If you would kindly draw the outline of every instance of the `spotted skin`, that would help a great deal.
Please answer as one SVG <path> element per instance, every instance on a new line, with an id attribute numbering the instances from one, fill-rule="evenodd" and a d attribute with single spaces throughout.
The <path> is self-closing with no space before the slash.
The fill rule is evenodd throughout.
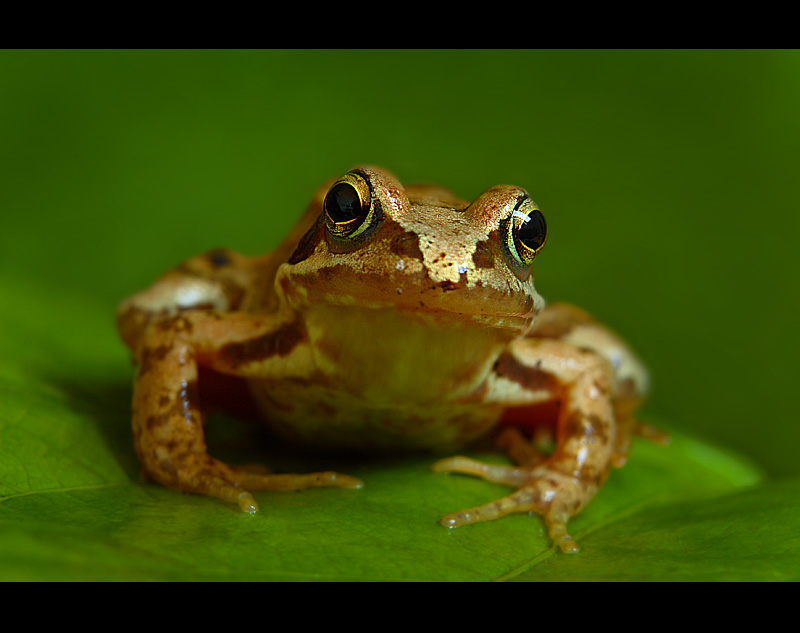
<path id="1" fill-rule="evenodd" d="M 220 248 L 187 261 L 119 305 L 118 329 L 138 365 L 133 394 L 134 445 L 147 477 L 173 489 L 220 498 L 252 514 L 258 507 L 251 492 L 327 486 L 358 489 L 360 480 L 340 473 L 272 474 L 227 465 L 209 455 L 203 432 L 205 390 L 200 371 L 245 383 L 273 432 L 304 443 L 371 453 L 405 450 L 456 450 L 500 427 L 497 443 L 517 465 L 489 465 L 461 456 L 436 461 L 434 471 L 471 474 L 516 488 L 510 495 L 492 503 L 446 515 L 441 524 L 451 527 L 495 519 L 512 512 L 536 512 L 543 517 L 552 539 L 565 553 L 579 550 L 566 524 L 591 501 L 614 467 L 624 464 L 637 431 L 663 441 L 665 437 L 635 421 L 635 412 L 647 392 L 647 372 L 622 340 L 581 310 L 563 303 L 546 306 L 532 284 L 531 261 L 544 243 L 545 234 L 523 226 L 531 217 L 543 228 L 541 213 L 523 189 L 509 186 L 490 187 L 471 204 L 434 185 L 404 186 L 386 170 L 363 166 L 321 187 L 295 228 L 270 256 L 250 258 Z M 354 187 L 329 202 L 325 195 L 334 183 Z M 357 222 L 351 222 L 351 211 L 334 207 L 341 201 L 356 200 Z"/>
<path id="2" fill-rule="evenodd" d="M 495 389 L 487 395 L 487 400 L 504 398 L 513 381 L 521 399 L 528 396 L 532 402 L 561 401 L 556 427 L 556 450 L 546 459 L 517 435 L 506 445 L 518 466 L 489 466 L 461 456 L 442 460 L 434 464 L 434 471 L 460 472 L 477 475 L 491 481 L 517 487 L 518 491 L 508 497 L 480 507 L 451 514 L 442 519 L 442 524 L 451 527 L 498 518 L 511 512 L 535 512 L 544 516 L 551 538 L 566 552 L 578 552 L 578 546 L 566 530 L 566 521 L 585 507 L 604 483 L 614 462 L 617 446 L 630 446 L 620 436 L 631 430 L 616 423 L 611 393 L 614 385 L 614 372 L 610 363 L 596 352 L 566 345 L 560 341 L 546 338 L 523 338 L 512 343 L 509 356 L 495 369 Z"/>
<path id="3" fill-rule="evenodd" d="M 246 512 L 256 512 L 258 507 L 250 492 L 260 490 L 296 490 L 320 486 L 361 487 L 361 482 L 355 478 L 330 472 L 295 475 L 259 474 L 231 467 L 209 456 L 203 434 L 203 415 L 197 390 L 199 361 L 217 371 L 239 375 L 270 375 L 264 364 L 272 358 L 290 354 L 294 339 L 285 339 L 286 327 L 274 328 L 263 320 L 244 313 L 221 313 L 210 311 L 189 311 L 179 316 L 158 319 L 146 330 L 133 395 L 133 425 L 136 450 L 147 474 L 163 485 L 183 491 L 204 494 L 237 503 Z M 258 353 L 254 358 L 252 351 L 242 354 L 229 351 L 254 346 Z"/>

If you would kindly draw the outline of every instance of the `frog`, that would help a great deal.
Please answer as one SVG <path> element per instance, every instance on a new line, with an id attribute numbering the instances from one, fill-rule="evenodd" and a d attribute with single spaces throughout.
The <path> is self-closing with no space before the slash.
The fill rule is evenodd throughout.
<path id="1" fill-rule="evenodd" d="M 132 407 L 133 444 L 146 477 L 169 488 L 223 500 L 252 515 L 259 510 L 254 491 L 295 491 L 320 487 L 361 489 L 361 479 L 340 472 L 276 473 L 253 467 L 230 465 L 210 456 L 203 431 L 206 418 L 203 372 L 230 381 L 230 391 L 249 398 L 275 438 L 319 448 L 374 455 L 411 451 L 438 455 L 433 472 L 472 475 L 514 490 L 498 500 L 446 514 L 439 523 L 450 528 L 494 520 L 512 513 L 540 514 L 552 543 L 568 554 L 581 549 L 568 530 L 568 521 L 586 507 L 606 481 L 612 468 L 625 465 L 635 434 L 666 443 L 667 437 L 635 417 L 649 390 L 649 373 L 627 342 L 581 309 L 568 303 L 547 304 L 534 288 L 533 263 L 545 245 L 548 227 L 542 211 L 524 188 L 508 185 L 491 186 L 469 203 L 438 184 L 403 184 L 389 170 L 364 164 L 322 184 L 290 233 L 268 255 L 249 257 L 227 249 L 216 249 L 187 260 L 118 305 L 116 326 L 136 365 Z M 511 463 L 490 463 L 462 455 L 463 449 L 492 435 Z"/>

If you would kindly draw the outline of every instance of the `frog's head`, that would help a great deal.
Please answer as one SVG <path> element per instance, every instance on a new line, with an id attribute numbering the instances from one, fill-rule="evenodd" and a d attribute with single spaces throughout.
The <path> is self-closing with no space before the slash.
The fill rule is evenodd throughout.
<path id="1" fill-rule="evenodd" d="M 416 313 L 434 321 L 472 323 L 517 333 L 527 328 L 544 303 L 533 285 L 532 263 L 546 240 L 546 225 L 542 213 L 524 189 L 511 186 L 495 186 L 485 191 L 472 204 L 461 200 L 445 189 L 429 185 L 404 187 L 392 174 L 379 168 L 362 166 L 352 170 L 319 193 L 319 215 L 278 275 L 279 290 L 296 310 L 322 305 L 352 306 L 364 308 L 389 308 Z"/>

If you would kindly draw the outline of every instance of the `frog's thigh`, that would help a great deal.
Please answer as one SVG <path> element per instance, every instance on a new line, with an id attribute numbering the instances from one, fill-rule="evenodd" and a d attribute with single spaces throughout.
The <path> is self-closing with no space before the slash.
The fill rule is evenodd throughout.
<path id="1" fill-rule="evenodd" d="M 634 414 L 644 399 L 649 388 L 649 378 L 647 370 L 627 344 L 616 334 L 582 310 L 569 304 L 556 303 L 547 306 L 540 314 L 533 329 L 527 335 L 532 338 L 556 339 L 562 342 L 593 351 L 607 360 L 614 367 L 615 385 L 613 397 L 617 430 L 617 437 L 613 462 L 614 467 L 624 465 L 631 447 L 632 437 L 636 433 L 662 444 L 668 442 L 668 436 L 636 420 Z"/>
<path id="2" fill-rule="evenodd" d="M 145 331 L 140 349 L 140 362 L 135 382 L 133 404 L 133 426 L 136 449 L 145 471 L 150 477 L 169 487 L 216 497 L 239 504 L 246 512 L 256 512 L 257 506 L 248 490 L 296 490 L 309 487 L 333 485 L 356 488 L 361 483 L 354 478 L 334 473 L 314 473 L 306 475 L 262 475 L 234 468 L 208 456 L 203 431 L 203 415 L 199 406 L 197 379 L 198 364 L 206 364 L 219 371 L 241 376 L 266 375 L 279 369 L 282 360 L 288 359 L 304 335 L 295 324 L 278 323 L 274 319 L 239 313 L 203 311 L 187 313 L 153 322 Z"/>
<path id="3" fill-rule="evenodd" d="M 476 508 L 448 515 L 441 522 L 450 527 L 497 518 L 512 512 L 536 512 L 544 516 L 551 538 L 566 552 L 578 551 L 577 545 L 566 530 L 566 522 L 590 501 L 607 477 L 614 449 L 616 429 L 611 394 L 613 371 L 609 363 L 597 354 L 556 340 L 542 339 L 520 339 L 498 362 L 498 384 L 509 381 L 517 382 L 516 392 L 508 383 L 503 391 L 509 405 L 523 406 L 534 401 L 557 399 L 562 402 L 557 427 L 557 445 L 552 455 L 543 462 L 526 467 L 490 466 L 460 457 L 440 461 L 435 466 L 435 470 L 465 472 L 520 488 L 517 492 L 501 500 Z"/>
<path id="4" fill-rule="evenodd" d="M 532 389 L 545 385 L 554 399 L 560 400 L 561 404 L 556 433 L 556 449 L 547 462 L 547 466 L 579 479 L 589 485 L 596 483 L 599 488 L 608 472 L 617 432 L 612 395 L 614 375 L 610 363 L 597 353 L 556 340 L 540 339 L 520 339 L 511 346 L 511 355 L 518 367 L 518 381 Z"/>

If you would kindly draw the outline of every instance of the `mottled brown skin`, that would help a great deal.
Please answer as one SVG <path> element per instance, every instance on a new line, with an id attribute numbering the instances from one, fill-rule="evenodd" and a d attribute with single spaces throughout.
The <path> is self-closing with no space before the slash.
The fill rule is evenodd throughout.
<path id="1" fill-rule="evenodd" d="M 258 510 L 250 491 L 300 489 L 317 486 L 361 487 L 360 480 L 336 473 L 266 474 L 229 466 L 209 456 L 204 439 L 199 370 L 245 380 L 261 412 L 276 433 L 304 442 L 371 452 L 409 449 L 452 450 L 504 425 L 497 439 L 517 466 L 489 465 L 459 456 L 434 463 L 434 471 L 471 473 L 518 489 L 498 502 L 444 516 L 442 524 L 451 527 L 492 519 L 515 511 L 542 514 L 553 539 L 566 553 L 579 550 L 566 528 L 568 519 L 585 507 L 605 481 L 612 466 L 624 465 L 633 433 L 641 429 L 632 416 L 647 391 L 647 372 L 622 341 L 580 309 L 562 303 L 546 307 L 534 288 L 529 258 L 519 257 L 515 216 L 539 212 L 524 190 L 508 186 L 492 187 L 470 204 L 437 186 L 402 186 L 392 174 L 375 167 L 360 167 L 318 191 L 298 225 L 271 255 L 251 259 L 226 250 L 213 251 L 185 262 L 118 307 L 118 327 L 138 366 L 133 396 L 133 425 L 136 451 L 148 476 L 168 487 L 236 502 L 246 513 Z M 322 205 L 327 193 L 343 182 L 359 193 L 361 216 L 344 234 L 335 214 Z M 548 419 L 555 433 L 555 448 L 549 456 L 537 447 L 548 434 L 539 423 Z M 648 428 L 650 437 L 665 439 Z"/>

